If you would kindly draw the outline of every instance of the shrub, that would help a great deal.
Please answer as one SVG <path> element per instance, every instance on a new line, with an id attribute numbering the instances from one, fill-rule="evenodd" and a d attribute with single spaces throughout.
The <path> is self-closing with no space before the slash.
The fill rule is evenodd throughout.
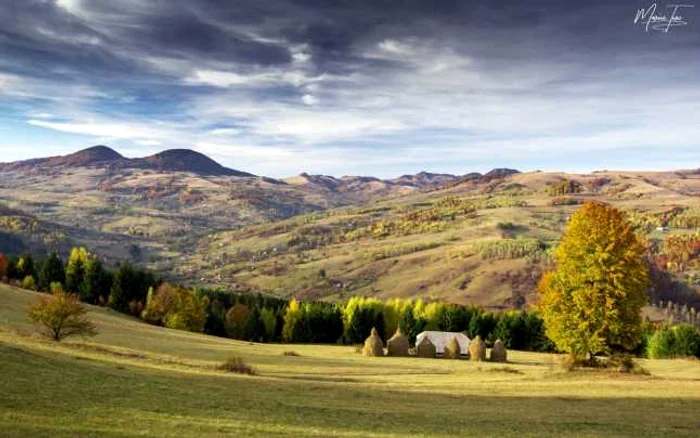
<path id="1" fill-rule="evenodd" d="M 222 364 L 217 367 L 218 369 L 226 372 L 242 374 L 249 375 L 257 375 L 255 368 L 245 363 L 245 362 L 241 357 L 237 356 L 231 356 Z"/>
<path id="2" fill-rule="evenodd" d="M 31 290 L 35 290 L 36 288 L 36 283 L 34 277 L 30 275 L 26 275 L 28 276 L 25 276 L 21 283 L 21 287 L 24 289 Z"/>
<path id="3" fill-rule="evenodd" d="M 676 326 L 663 329 L 655 332 L 648 341 L 647 352 L 648 357 L 655 359 L 661 359 L 685 357 L 700 356 L 700 334 L 694 326 L 686 324 Z"/>
<path id="4" fill-rule="evenodd" d="M 39 326 L 42 333 L 53 340 L 58 342 L 67 337 L 76 335 L 85 336 L 93 336 L 97 334 L 96 327 L 86 318 L 87 308 L 79 302 L 77 295 L 68 294 L 59 290 L 51 296 L 43 296 L 39 298 L 33 303 L 28 312 L 29 319 L 35 324 Z"/>
<path id="5" fill-rule="evenodd" d="M 302 356 L 298 353 L 290 350 L 291 351 L 285 351 L 283 352 L 283 356 L 294 357 L 298 357 Z"/>
<path id="6" fill-rule="evenodd" d="M 605 364 L 605 368 L 621 373 L 640 374 L 649 375 L 650 373 L 635 362 L 633 357 L 628 354 L 613 354 Z"/>

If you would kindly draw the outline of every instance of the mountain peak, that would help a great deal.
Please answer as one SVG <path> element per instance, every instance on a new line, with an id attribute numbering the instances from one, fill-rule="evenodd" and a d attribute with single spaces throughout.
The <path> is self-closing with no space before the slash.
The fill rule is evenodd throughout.
<path id="1" fill-rule="evenodd" d="M 56 161 L 60 161 L 60 164 L 73 165 L 89 165 L 98 163 L 125 159 L 124 157 L 113 149 L 103 145 L 96 145 L 65 156 L 57 157 Z"/>
<path id="2" fill-rule="evenodd" d="M 251 174 L 227 168 L 202 153 L 189 149 L 169 149 L 150 156 L 136 160 L 149 167 L 153 167 L 159 170 L 174 171 L 184 171 L 207 175 L 246 176 L 255 176 Z"/>

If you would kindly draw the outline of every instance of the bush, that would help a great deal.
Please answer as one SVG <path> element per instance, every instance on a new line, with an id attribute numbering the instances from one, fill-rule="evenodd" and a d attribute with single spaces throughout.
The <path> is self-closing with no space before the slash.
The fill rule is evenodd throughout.
<path id="1" fill-rule="evenodd" d="M 283 356 L 292 357 L 298 357 L 302 356 L 298 353 L 290 350 L 291 351 L 285 351 L 283 352 Z"/>
<path id="2" fill-rule="evenodd" d="M 632 356 L 628 354 L 616 354 L 611 356 L 605 364 L 605 368 L 616 371 L 621 373 L 642 374 L 649 375 L 650 373 L 635 362 Z"/>
<path id="3" fill-rule="evenodd" d="M 648 342 L 647 351 L 647 357 L 654 359 L 663 359 L 689 357 L 700 357 L 700 333 L 693 325 L 684 324 L 659 330 L 652 335 Z"/>
<path id="4" fill-rule="evenodd" d="M 217 369 L 228 372 L 233 373 L 243 374 L 250 375 L 257 375 L 257 371 L 251 366 L 245 363 L 245 362 L 241 357 L 237 356 L 231 356 L 222 364 L 217 367 Z"/>
<path id="5" fill-rule="evenodd" d="M 21 283 L 21 287 L 24 289 L 31 290 L 35 290 L 36 288 L 36 283 L 34 277 L 30 275 L 29 275 L 25 277 L 24 278 Z"/>
<path id="6" fill-rule="evenodd" d="M 43 296 L 39 298 L 33 303 L 28 312 L 28 317 L 32 322 L 40 327 L 41 333 L 53 340 L 58 342 L 67 337 L 76 335 L 85 336 L 93 336 L 97 334 L 96 327 L 86 318 L 87 308 L 79 302 L 77 295 L 68 294 L 59 289 L 51 296 Z"/>

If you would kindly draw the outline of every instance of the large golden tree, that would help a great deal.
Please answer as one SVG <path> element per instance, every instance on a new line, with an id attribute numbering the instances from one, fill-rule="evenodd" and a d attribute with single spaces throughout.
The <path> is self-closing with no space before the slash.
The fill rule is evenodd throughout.
<path id="1" fill-rule="evenodd" d="M 648 274 L 644 256 L 644 247 L 621 212 L 610 205 L 598 202 L 589 202 L 574 213 L 555 253 L 556 268 L 543 276 L 538 289 L 541 311 L 546 327 L 546 333 L 559 349 L 581 358 L 588 356 L 592 362 L 594 354 L 609 352 L 612 345 L 630 350 L 640 343 L 642 335 L 642 324 L 641 309 L 647 303 Z"/>

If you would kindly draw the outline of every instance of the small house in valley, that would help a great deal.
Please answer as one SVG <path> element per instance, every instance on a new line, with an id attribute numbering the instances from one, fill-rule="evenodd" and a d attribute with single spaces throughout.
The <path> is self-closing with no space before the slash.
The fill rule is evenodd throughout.
<path id="1" fill-rule="evenodd" d="M 427 331 L 424 331 L 417 335 L 416 340 L 416 345 L 419 345 L 424 338 L 428 338 L 435 347 L 436 353 L 440 355 L 444 354 L 445 346 L 454 338 L 456 338 L 460 346 L 460 350 L 462 354 L 466 354 L 469 350 L 470 339 L 463 333 L 457 332 Z"/>

